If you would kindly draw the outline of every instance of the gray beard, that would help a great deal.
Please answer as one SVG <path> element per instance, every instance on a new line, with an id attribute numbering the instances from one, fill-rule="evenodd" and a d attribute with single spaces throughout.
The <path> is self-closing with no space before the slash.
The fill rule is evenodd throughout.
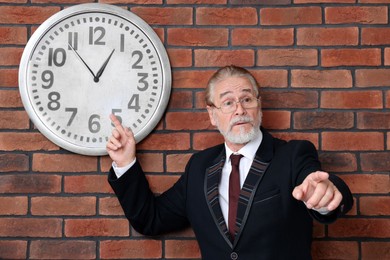
<path id="1" fill-rule="evenodd" d="M 219 124 L 220 123 L 216 121 L 218 129 L 220 132 L 228 142 L 236 144 L 244 144 L 248 143 L 253 140 L 259 135 L 260 131 L 260 127 L 262 120 L 262 113 L 260 113 L 259 116 L 259 123 L 255 125 L 247 132 L 244 131 L 244 127 L 240 127 L 240 131 L 237 135 L 231 131 L 232 129 L 232 125 L 239 120 L 243 120 L 243 119 L 249 122 L 251 120 L 247 117 L 241 117 L 231 122 L 231 124 L 226 132 L 220 129 Z"/>

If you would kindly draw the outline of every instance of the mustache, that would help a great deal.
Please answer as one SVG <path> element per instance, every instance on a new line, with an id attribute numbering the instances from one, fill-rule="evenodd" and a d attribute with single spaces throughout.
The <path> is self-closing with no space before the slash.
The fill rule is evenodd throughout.
<path id="1" fill-rule="evenodd" d="M 252 123 L 253 121 L 253 120 L 251 117 L 247 116 L 238 116 L 240 117 L 236 117 L 231 120 L 229 124 L 229 128 L 231 129 L 235 124 L 240 123 Z"/>

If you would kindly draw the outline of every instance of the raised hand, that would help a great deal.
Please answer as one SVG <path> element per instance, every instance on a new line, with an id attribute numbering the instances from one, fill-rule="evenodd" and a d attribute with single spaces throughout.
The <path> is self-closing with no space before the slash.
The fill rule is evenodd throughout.
<path id="1" fill-rule="evenodd" d="M 292 194 L 295 199 L 303 201 L 309 209 L 318 209 L 325 208 L 329 211 L 333 211 L 338 207 L 342 200 L 342 195 L 333 183 L 329 179 L 329 174 L 325 172 L 320 171 L 316 171 L 308 175 L 305 179 L 301 185 L 295 187 Z"/>
<path id="2" fill-rule="evenodd" d="M 118 167 L 123 167 L 128 165 L 135 160 L 136 148 L 136 142 L 133 135 L 132 131 L 128 128 L 122 126 L 120 122 L 115 115 L 111 114 L 110 118 L 115 127 L 112 132 L 112 134 L 108 141 L 106 145 L 106 149 L 111 159 L 115 162 Z"/>
<path id="3" fill-rule="evenodd" d="M 88 65 L 78 53 L 73 47 L 73 46 L 68 43 L 69 46 L 74 52 L 82 62 L 87 68 L 90 72 L 94 78 L 95 79 L 96 77 L 94 73 Z"/>
<path id="4" fill-rule="evenodd" d="M 113 49 L 109 56 L 105 61 L 99 70 L 94 78 L 95 83 L 96 82 L 99 82 L 99 80 L 101 76 L 102 75 L 104 70 L 108 63 L 111 57 L 115 50 L 116 49 Z"/>

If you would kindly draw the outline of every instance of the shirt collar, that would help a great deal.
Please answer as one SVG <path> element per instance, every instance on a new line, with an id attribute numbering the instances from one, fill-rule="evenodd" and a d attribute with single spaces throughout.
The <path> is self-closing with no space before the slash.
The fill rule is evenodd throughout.
<path id="1" fill-rule="evenodd" d="M 261 130 L 260 130 L 258 135 L 251 141 L 248 143 L 238 151 L 234 154 L 240 154 L 249 159 L 252 160 L 254 159 L 256 152 L 258 149 L 261 143 L 263 138 L 263 134 Z M 225 141 L 225 145 L 226 157 L 228 161 L 230 157 L 230 155 L 234 153 L 227 145 Z"/>

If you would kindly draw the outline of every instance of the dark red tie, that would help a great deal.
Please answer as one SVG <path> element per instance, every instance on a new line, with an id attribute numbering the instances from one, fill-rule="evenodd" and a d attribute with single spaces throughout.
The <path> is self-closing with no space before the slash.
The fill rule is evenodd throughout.
<path id="1" fill-rule="evenodd" d="M 242 156 L 242 155 L 237 154 L 237 155 L 232 154 L 230 157 L 232 166 L 232 169 L 229 180 L 229 203 L 228 220 L 229 232 L 231 236 L 232 240 L 234 240 L 235 234 L 236 218 L 237 214 L 238 202 L 240 191 L 240 185 L 239 164 L 240 160 Z"/>

